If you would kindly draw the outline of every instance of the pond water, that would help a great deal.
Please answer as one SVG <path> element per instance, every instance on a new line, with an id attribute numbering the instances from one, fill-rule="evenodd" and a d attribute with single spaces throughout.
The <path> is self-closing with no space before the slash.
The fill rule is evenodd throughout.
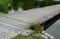
<path id="1" fill-rule="evenodd" d="M 60 39 L 60 19 L 57 21 L 46 30 L 46 32 L 50 34 L 56 38 L 54 39 Z"/>

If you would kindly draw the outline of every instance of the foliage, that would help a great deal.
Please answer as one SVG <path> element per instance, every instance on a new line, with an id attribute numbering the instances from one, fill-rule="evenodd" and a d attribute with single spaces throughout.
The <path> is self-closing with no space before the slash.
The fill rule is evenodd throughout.
<path id="1" fill-rule="evenodd" d="M 41 7 L 46 6 L 53 5 L 54 4 L 54 0 L 43 0 L 41 3 Z"/>
<path id="2" fill-rule="evenodd" d="M 15 8 L 18 9 L 16 8 L 21 7 L 25 10 L 29 9 L 34 8 L 34 0 L 13 0 L 13 1 L 12 5 L 15 10 Z"/>
<path id="3" fill-rule="evenodd" d="M 30 29 L 33 30 L 34 30 L 35 24 L 33 23 L 30 24 Z"/>
<path id="4" fill-rule="evenodd" d="M 20 34 L 18 35 L 13 38 L 10 39 L 28 39 L 28 37 L 26 36 L 24 36 Z"/>
<path id="5" fill-rule="evenodd" d="M 34 3 L 35 5 L 34 0 L 0 0 L 0 12 L 5 12 L 6 13 L 13 8 L 15 10 L 16 10 L 20 7 L 21 7 L 25 10 L 30 9 L 36 7 L 34 5 Z"/>
<path id="6" fill-rule="evenodd" d="M 9 6 L 12 2 L 12 0 L 0 0 L 0 12 L 7 13 L 9 10 Z"/>
<path id="7" fill-rule="evenodd" d="M 34 24 L 34 32 L 31 34 L 27 36 L 22 35 L 20 34 L 16 36 L 13 38 L 10 39 L 32 39 L 30 38 L 35 39 L 42 39 L 42 35 L 41 37 L 42 33 L 43 29 L 44 30 L 43 26 L 41 26 L 39 22 L 36 24 L 33 23 L 32 27 Z M 37 37 L 37 35 L 38 35 L 38 36 Z"/>
<path id="8" fill-rule="evenodd" d="M 33 22 L 31 26 L 32 27 L 34 27 L 34 33 L 31 35 L 33 39 L 42 39 L 42 32 L 44 31 L 44 27 L 40 25 L 39 21 L 38 23 L 34 24 Z M 39 34 L 39 36 L 36 35 Z"/>
<path id="9" fill-rule="evenodd" d="M 39 31 L 40 31 L 41 34 L 44 29 L 43 25 L 42 27 L 41 24 L 39 22 L 35 24 L 33 23 L 30 24 L 30 28 L 32 31 L 33 29 L 35 33 Z"/>
<path id="10" fill-rule="evenodd" d="M 0 4 L 5 5 L 9 6 L 7 5 L 12 3 L 12 0 L 0 0 Z"/>
<path id="11" fill-rule="evenodd" d="M 38 5 L 40 7 L 50 6 L 51 5 L 60 4 L 60 2 L 59 1 L 49 0 L 43 0 L 41 1 L 37 1 L 36 6 Z"/>
<path id="12" fill-rule="evenodd" d="M 49 6 L 50 5 L 59 4 L 60 2 L 56 2 L 53 0 L 44 0 L 39 3 L 37 3 L 37 5 L 35 0 L 0 0 L 0 12 L 7 13 L 9 12 L 7 11 L 10 11 L 12 9 L 16 10 L 20 7 L 21 7 L 25 10 L 32 9 L 32 8 L 36 8 L 38 4 L 39 5 L 40 3 L 40 7 Z"/>

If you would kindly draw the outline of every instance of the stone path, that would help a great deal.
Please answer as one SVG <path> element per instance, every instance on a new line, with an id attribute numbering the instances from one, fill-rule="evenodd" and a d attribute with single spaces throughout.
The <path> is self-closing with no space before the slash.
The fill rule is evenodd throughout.
<path id="1" fill-rule="evenodd" d="M 0 39 L 9 39 L 19 34 L 26 35 L 28 35 L 33 32 L 33 31 L 29 29 L 27 30 L 19 29 L 15 27 L 8 26 L 6 25 L 0 24 Z"/>

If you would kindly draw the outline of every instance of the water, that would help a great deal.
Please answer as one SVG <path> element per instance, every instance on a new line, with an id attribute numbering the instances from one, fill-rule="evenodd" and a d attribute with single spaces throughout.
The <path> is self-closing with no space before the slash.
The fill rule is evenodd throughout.
<path id="1" fill-rule="evenodd" d="M 55 37 L 55 39 L 60 39 L 60 18 L 59 20 L 49 27 L 46 31 L 48 33 Z"/>

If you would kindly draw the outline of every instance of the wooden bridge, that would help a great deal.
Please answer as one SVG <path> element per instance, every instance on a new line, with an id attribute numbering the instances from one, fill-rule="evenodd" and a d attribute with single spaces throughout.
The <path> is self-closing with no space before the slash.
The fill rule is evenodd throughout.
<path id="1" fill-rule="evenodd" d="M 41 24 L 52 18 L 57 15 L 60 14 L 60 4 L 57 4 L 57 5 L 52 5 L 52 6 L 42 7 L 42 8 L 35 8 L 35 9 L 30 9 L 30 10 L 27 10 L 20 13 L 10 14 L 9 16 L 8 14 L 0 14 L 0 24 L 6 25 L 6 27 L 3 26 L 3 27 L 2 26 L 0 28 L 3 28 L 6 29 L 6 27 L 9 28 L 7 29 L 9 31 L 10 28 L 10 31 L 14 31 L 15 33 L 16 31 L 19 33 L 20 33 L 20 31 L 25 31 L 25 30 L 28 30 L 30 26 L 29 26 L 30 23 L 37 23 L 37 22 L 40 22 Z M 15 30 L 17 30 L 15 31 Z M 13 29 L 13 30 L 12 30 Z M 17 31 L 18 30 L 18 31 Z"/>

